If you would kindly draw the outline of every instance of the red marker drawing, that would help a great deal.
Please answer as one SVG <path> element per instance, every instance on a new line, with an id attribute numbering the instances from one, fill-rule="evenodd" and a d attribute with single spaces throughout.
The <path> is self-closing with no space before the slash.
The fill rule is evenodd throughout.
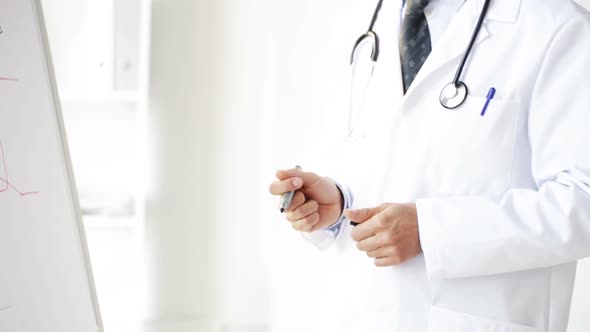
<path id="1" fill-rule="evenodd" d="M 8 189 L 12 189 L 21 196 L 25 196 L 39 194 L 39 192 L 22 192 L 19 190 L 10 182 L 7 169 L 6 157 L 5 156 L 3 146 L 1 140 L 0 142 L 0 154 L 3 167 L 4 173 L 5 178 L 0 177 L 0 184 L 4 182 L 4 188 L 0 188 L 0 193 L 6 192 Z"/>

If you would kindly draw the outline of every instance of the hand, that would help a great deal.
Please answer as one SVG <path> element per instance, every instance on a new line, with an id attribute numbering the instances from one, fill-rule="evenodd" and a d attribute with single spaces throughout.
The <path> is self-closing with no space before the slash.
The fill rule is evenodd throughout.
<path id="1" fill-rule="evenodd" d="M 278 180 L 274 182 L 270 185 L 269 190 L 273 195 L 281 195 L 286 192 L 296 190 L 291 205 L 285 210 L 285 216 L 295 230 L 306 232 L 312 232 L 316 230 L 328 227 L 335 223 L 340 217 L 343 207 L 342 196 L 334 181 L 326 177 L 321 177 L 314 173 L 310 172 L 304 172 L 297 168 L 288 170 L 280 170 L 275 173 Z"/>
<path id="2" fill-rule="evenodd" d="M 344 215 L 352 221 L 359 223 L 352 231 L 352 239 L 356 242 L 359 250 L 366 252 L 367 256 L 375 259 L 375 265 L 380 267 L 398 265 L 418 255 L 422 252 L 419 236 L 417 213 L 415 204 L 383 204 L 374 208 L 354 210 L 345 210 Z"/>

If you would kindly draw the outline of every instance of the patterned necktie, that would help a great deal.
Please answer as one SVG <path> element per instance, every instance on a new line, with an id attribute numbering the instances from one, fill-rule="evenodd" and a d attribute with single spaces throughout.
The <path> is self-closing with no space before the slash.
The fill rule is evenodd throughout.
<path id="1" fill-rule="evenodd" d="M 431 42 L 429 30 L 424 10 L 430 0 L 407 0 L 400 35 L 400 55 L 403 79 L 405 93 L 409 88 L 431 51 Z"/>

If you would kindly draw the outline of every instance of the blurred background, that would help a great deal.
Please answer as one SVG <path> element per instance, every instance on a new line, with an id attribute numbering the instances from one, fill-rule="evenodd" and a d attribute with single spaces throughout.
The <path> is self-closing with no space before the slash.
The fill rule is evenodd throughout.
<path id="1" fill-rule="evenodd" d="M 348 56 L 354 39 L 364 30 L 375 5 L 370 0 L 298 0 L 42 0 L 84 218 L 101 309 L 106 332 L 183 332 L 187 331 L 244 332 L 334 331 L 330 318 L 343 311 L 330 303 L 341 290 L 330 286 L 330 280 L 344 277 L 338 273 L 338 258 L 330 252 L 320 255 L 283 221 L 277 210 L 277 201 L 266 192 L 275 170 L 299 165 L 336 178 L 341 174 L 338 154 L 330 147 L 344 132 L 347 108 Z M 590 306 L 583 302 L 590 297 L 590 262 L 580 263 L 569 332 L 584 332 L 590 325 Z M 304 137 L 297 133 L 302 127 L 307 131 Z M 590 8 L 590 0 L 579 1 Z"/>

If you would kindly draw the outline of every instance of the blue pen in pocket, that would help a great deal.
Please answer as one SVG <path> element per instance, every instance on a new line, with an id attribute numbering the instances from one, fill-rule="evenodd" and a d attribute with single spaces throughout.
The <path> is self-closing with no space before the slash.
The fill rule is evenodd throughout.
<path id="1" fill-rule="evenodd" d="M 483 108 L 481 112 L 481 116 L 484 116 L 487 110 L 488 106 L 490 102 L 494 97 L 496 92 L 496 90 L 494 87 L 490 88 L 490 89 L 486 98 L 486 101 Z"/>

